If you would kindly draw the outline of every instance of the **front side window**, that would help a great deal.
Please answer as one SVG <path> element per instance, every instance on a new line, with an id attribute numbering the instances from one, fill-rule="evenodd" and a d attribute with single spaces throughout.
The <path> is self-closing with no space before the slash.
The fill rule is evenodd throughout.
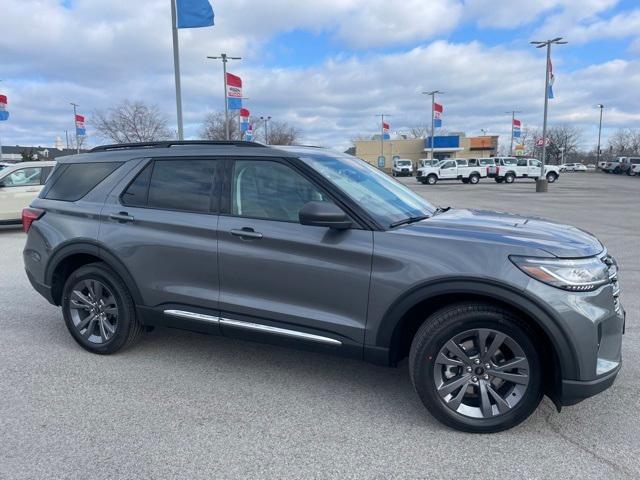
<path id="1" fill-rule="evenodd" d="M 450 168 L 454 168 L 456 167 L 456 163 L 452 161 L 449 161 L 445 163 L 444 164 L 441 168 L 447 169 Z"/>
<path id="2" fill-rule="evenodd" d="M 282 221 L 299 222 L 299 210 L 307 203 L 313 201 L 332 201 L 308 180 L 288 166 L 278 162 L 269 160 L 236 160 L 232 180 L 232 214 L 238 216 Z"/>
<path id="3" fill-rule="evenodd" d="M 540 161 L 535 159 L 531 159 L 530 161 L 529 159 L 530 165 L 530 166 L 535 167 L 539 167 L 541 166 L 541 162 Z"/>
<path id="4" fill-rule="evenodd" d="M 33 167 L 31 168 L 25 168 L 14 171 L 6 175 L 0 182 L 4 187 L 21 186 L 26 186 L 41 185 L 41 177 L 42 169 L 39 167 Z"/>
<path id="5" fill-rule="evenodd" d="M 490 158 L 484 159 L 482 159 L 482 158 L 478 160 L 481 166 L 491 166 L 495 165 L 495 163 L 494 159 L 488 159 Z"/>
<path id="6" fill-rule="evenodd" d="M 434 206 L 405 186 L 379 170 L 363 161 L 351 156 L 319 151 L 306 153 L 299 158 L 333 184 L 383 226 L 389 227 L 392 223 L 410 218 L 431 215 L 436 211 Z"/>
<path id="7" fill-rule="evenodd" d="M 527 160 L 525 159 L 519 159 L 517 162 L 517 166 L 526 167 L 527 165 Z"/>
<path id="8" fill-rule="evenodd" d="M 516 165 L 518 161 L 516 158 L 505 158 L 501 160 L 502 165 Z"/>

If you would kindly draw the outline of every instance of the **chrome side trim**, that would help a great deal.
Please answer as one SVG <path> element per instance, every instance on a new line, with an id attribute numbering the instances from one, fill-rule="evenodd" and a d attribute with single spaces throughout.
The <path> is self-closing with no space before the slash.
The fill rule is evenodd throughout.
<path id="1" fill-rule="evenodd" d="M 311 341 L 333 345 L 342 345 L 341 341 L 327 337 L 296 331 L 282 328 L 247 322 L 219 317 L 219 323 L 223 325 L 241 328 L 273 334 L 296 338 Z"/>
<path id="2" fill-rule="evenodd" d="M 185 318 L 202 321 L 214 323 L 219 323 L 220 318 L 215 316 L 206 315 L 193 312 L 178 310 L 164 310 L 163 314 L 178 317 Z"/>

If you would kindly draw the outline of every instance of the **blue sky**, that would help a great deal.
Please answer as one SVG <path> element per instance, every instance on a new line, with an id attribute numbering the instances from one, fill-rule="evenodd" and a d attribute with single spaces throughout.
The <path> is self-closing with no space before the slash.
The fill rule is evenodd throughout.
<path id="1" fill-rule="evenodd" d="M 224 51 L 244 58 L 229 67 L 244 79 L 246 104 L 255 116 L 268 115 L 291 123 L 303 130 L 305 142 L 346 149 L 352 138 L 376 133 L 376 112 L 392 112 L 392 131 L 401 133 L 426 123 L 429 115 L 420 92 L 425 89 L 444 89 L 444 128 L 478 135 L 482 127 L 506 142 L 510 124 L 503 112 L 513 109 L 522 110 L 523 125 L 535 128 L 541 124 L 545 53 L 530 46 L 528 41 L 563 35 L 570 43 L 555 50 L 553 54 L 556 98 L 550 105 L 550 124 L 572 124 L 583 130 L 583 148 L 592 148 L 597 119 L 595 103 L 605 103 L 605 138 L 620 127 L 640 128 L 640 4 L 631 0 L 383 0 L 332 0 L 296 2 L 285 0 L 215 0 L 216 27 L 180 31 L 184 107 L 187 136 L 196 138 L 206 113 L 223 109 L 220 65 L 204 58 Z M 52 145 L 56 137 L 73 128 L 69 102 L 76 101 L 87 118 L 90 145 L 103 142 L 91 132 L 91 114 L 127 98 L 157 104 L 175 129 L 169 0 L 4 0 L 0 92 L 8 95 L 11 119 L 0 126 L 3 143 Z M 31 34 L 23 35 L 27 23 Z"/>

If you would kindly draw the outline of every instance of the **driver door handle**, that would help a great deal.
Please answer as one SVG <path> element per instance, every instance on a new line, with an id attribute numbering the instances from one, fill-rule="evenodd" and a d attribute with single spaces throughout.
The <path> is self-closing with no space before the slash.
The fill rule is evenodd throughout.
<path id="1" fill-rule="evenodd" d="M 109 215 L 109 219 L 117 221 L 120 223 L 125 223 L 132 222 L 134 221 L 134 217 L 130 215 L 127 214 L 127 212 L 119 212 L 118 214 L 114 213 Z"/>
<path id="2" fill-rule="evenodd" d="M 263 237 L 262 233 L 256 232 L 251 227 L 245 227 L 241 229 L 234 229 L 230 230 L 229 234 L 245 239 L 260 239 Z"/>

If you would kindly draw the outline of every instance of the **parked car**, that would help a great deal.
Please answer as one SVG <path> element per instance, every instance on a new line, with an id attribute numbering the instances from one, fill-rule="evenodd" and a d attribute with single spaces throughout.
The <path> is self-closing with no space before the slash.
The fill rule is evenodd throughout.
<path id="1" fill-rule="evenodd" d="M 11 165 L 10 163 L 0 162 L 0 170 L 1 170 L 6 167 Z"/>
<path id="2" fill-rule="evenodd" d="M 413 162 L 409 159 L 405 159 L 397 158 L 393 160 L 392 172 L 392 176 L 413 176 Z"/>
<path id="3" fill-rule="evenodd" d="M 623 160 L 627 157 L 615 157 L 617 158 L 607 161 L 602 170 L 608 173 L 617 173 L 615 174 L 621 173 L 622 169 L 621 166 L 623 162 Z"/>
<path id="4" fill-rule="evenodd" d="M 633 163 L 628 173 L 629 175 L 633 176 L 640 175 L 640 163 Z"/>
<path id="5" fill-rule="evenodd" d="M 437 419 L 452 427 L 469 432 L 491 432 L 508 429 L 528 418 L 546 393 L 558 406 L 574 404 L 611 386 L 621 366 L 621 344 L 626 314 L 620 302 L 616 262 L 598 240 L 584 230 L 539 219 L 494 212 L 437 207 L 377 169 L 352 156 L 312 147 L 270 147 L 248 142 L 161 142 L 97 147 L 87 154 L 63 157 L 40 194 L 22 214 L 27 237 L 23 255 L 27 275 L 33 287 L 51 303 L 59 306 L 71 336 L 84 350 L 110 355 L 132 344 L 154 325 L 312 349 L 394 366 L 406 356 L 411 380 L 423 403 Z"/>
<path id="6" fill-rule="evenodd" d="M 587 171 L 587 167 L 581 163 L 566 163 L 568 164 L 563 164 L 559 166 L 560 173 L 561 172 L 585 172 Z"/>
<path id="7" fill-rule="evenodd" d="M 622 157 L 620 164 L 620 173 L 625 173 L 628 175 L 633 175 L 632 166 L 640 163 L 640 157 Z"/>
<path id="8" fill-rule="evenodd" d="M 488 177 L 493 178 L 498 183 L 513 183 L 516 178 L 531 178 L 536 179 L 540 176 L 541 168 L 541 163 L 538 159 L 530 158 L 500 157 L 495 157 L 496 165 L 488 167 Z M 549 165 L 545 165 L 544 170 L 545 176 L 549 183 L 553 183 L 559 178 L 560 170 L 558 166 Z"/>
<path id="9" fill-rule="evenodd" d="M 56 162 L 48 161 L 40 162 L 24 162 L 13 164 L 6 164 L 0 171 L 0 225 L 16 224 L 20 225 L 22 209 L 28 205 L 37 196 L 54 166 Z"/>
<path id="10" fill-rule="evenodd" d="M 477 184 L 486 172 L 486 168 L 479 166 L 468 166 L 468 159 L 448 159 L 440 162 L 434 166 L 422 167 L 418 170 L 416 177 L 417 181 L 423 184 L 433 185 L 442 180 L 458 180 L 466 183 Z"/>
<path id="11" fill-rule="evenodd" d="M 608 162 L 608 160 L 601 160 L 597 162 L 597 168 L 601 169 L 599 170 L 604 170 Z"/>

